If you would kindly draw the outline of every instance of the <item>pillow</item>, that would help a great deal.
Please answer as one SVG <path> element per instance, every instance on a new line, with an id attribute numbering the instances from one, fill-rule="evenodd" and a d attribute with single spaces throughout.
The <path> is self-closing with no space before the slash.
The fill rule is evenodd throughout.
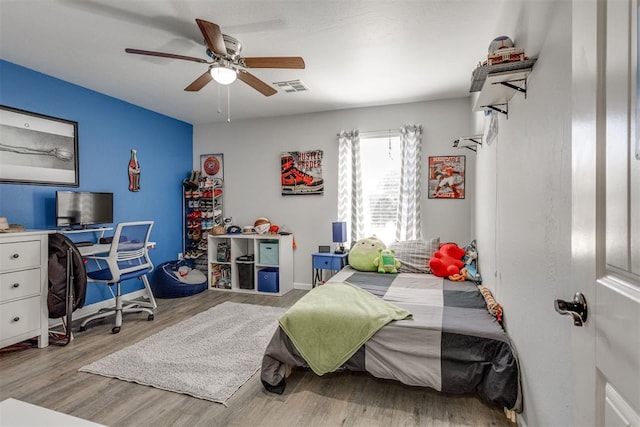
<path id="1" fill-rule="evenodd" d="M 419 273 L 430 274 L 431 270 L 428 264 L 430 259 L 439 248 L 440 238 L 439 237 L 426 240 L 413 240 L 401 241 L 393 243 L 389 248 L 395 250 L 395 257 L 400 262 L 399 273 Z"/>

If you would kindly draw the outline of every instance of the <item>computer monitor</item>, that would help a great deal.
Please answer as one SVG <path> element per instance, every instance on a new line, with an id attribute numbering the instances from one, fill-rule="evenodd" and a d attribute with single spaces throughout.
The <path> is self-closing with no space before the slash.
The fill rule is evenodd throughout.
<path id="1" fill-rule="evenodd" d="M 56 226 L 61 227 L 77 227 L 86 228 L 90 225 L 103 224 L 109 224 L 113 223 L 113 193 L 95 192 L 56 191 Z"/>

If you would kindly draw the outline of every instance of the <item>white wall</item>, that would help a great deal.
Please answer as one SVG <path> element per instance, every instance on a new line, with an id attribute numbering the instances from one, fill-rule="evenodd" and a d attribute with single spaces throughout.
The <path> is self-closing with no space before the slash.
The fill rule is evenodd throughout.
<path id="1" fill-rule="evenodd" d="M 312 280 L 311 254 L 317 251 L 319 245 L 331 245 L 331 222 L 337 220 L 337 132 L 357 128 L 362 131 L 397 129 L 404 124 L 423 124 L 422 218 L 424 238 L 440 236 L 443 241 L 452 241 L 464 246 L 472 237 L 472 229 L 470 209 L 475 186 L 473 178 L 475 174 L 475 155 L 472 151 L 452 148 L 453 139 L 471 133 L 471 120 L 467 98 L 440 101 L 346 110 L 263 119 L 237 121 L 221 124 L 203 124 L 194 126 L 194 167 L 199 168 L 200 154 L 224 153 L 225 203 L 225 216 L 232 216 L 235 224 L 240 226 L 252 224 L 257 217 L 266 216 L 275 224 L 285 225 L 294 232 L 297 246 L 294 256 L 295 270 L 294 281 L 299 285 L 310 284 Z M 280 196 L 280 154 L 284 151 L 304 151 L 318 149 L 324 150 L 323 175 L 325 183 L 324 195 Z M 428 155 L 466 155 L 467 177 L 466 198 L 462 200 L 431 200 L 427 199 Z M 287 96 L 305 96 L 301 93 Z"/>
<path id="2" fill-rule="evenodd" d="M 478 236 L 480 270 L 486 285 L 493 290 L 499 302 L 504 306 L 506 327 L 519 353 L 523 380 L 524 410 L 521 424 L 531 426 L 571 425 L 570 403 L 571 397 L 570 330 L 572 322 L 554 312 L 553 301 L 557 298 L 570 299 L 565 286 L 570 282 L 571 260 L 571 40 L 571 1 L 518 1 L 510 4 L 519 18 L 506 25 L 503 34 L 511 34 L 517 46 L 525 48 L 527 55 L 539 57 L 528 82 L 527 98 L 516 94 L 509 104 L 509 117 L 499 116 L 499 138 L 490 146 L 484 145 L 477 153 L 477 206 L 475 217 Z"/>

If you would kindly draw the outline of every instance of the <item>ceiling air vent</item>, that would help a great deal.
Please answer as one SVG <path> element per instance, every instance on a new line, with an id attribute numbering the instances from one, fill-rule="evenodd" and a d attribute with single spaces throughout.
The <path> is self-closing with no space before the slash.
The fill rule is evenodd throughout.
<path id="1" fill-rule="evenodd" d="M 291 80 L 289 81 L 274 82 L 273 85 L 285 92 L 300 92 L 310 90 L 299 80 Z"/>

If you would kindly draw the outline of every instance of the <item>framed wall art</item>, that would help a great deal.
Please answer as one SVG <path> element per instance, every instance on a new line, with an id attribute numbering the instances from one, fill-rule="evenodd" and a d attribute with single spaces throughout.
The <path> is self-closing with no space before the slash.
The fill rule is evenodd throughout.
<path id="1" fill-rule="evenodd" d="M 428 195 L 429 199 L 465 199 L 465 156 L 429 156 L 429 174 Z"/>
<path id="2" fill-rule="evenodd" d="M 224 169 L 223 154 L 205 154 L 200 156 L 201 170 L 202 176 L 207 177 L 212 179 L 219 178 L 220 180 L 224 180 Z"/>
<path id="3" fill-rule="evenodd" d="M 314 151 L 299 152 L 297 151 L 281 153 L 281 195 L 319 195 L 323 194 L 324 186 L 322 175 L 322 166 L 323 150 L 312 150 Z"/>
<path id="4" fill-rule="evenodd" d="M 67 186 L 79 187 L 78 152 L 78 122 L 43 115 L 0 105 L 0 181 L 13 183 Z"/>

